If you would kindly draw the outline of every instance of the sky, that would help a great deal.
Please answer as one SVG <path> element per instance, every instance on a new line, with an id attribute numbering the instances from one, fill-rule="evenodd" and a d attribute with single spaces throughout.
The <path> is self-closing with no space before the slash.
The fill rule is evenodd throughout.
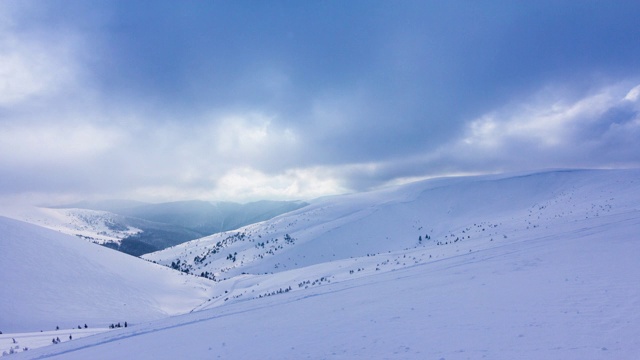
<path id="1" fill-rule="evenodd" d="M 51 204 L 74 200 L 119 198 L 155 202 L 192 199 L 246 202 L 261 199 L 308 199 L 346 192 L 363 191 L 429 177 L 559 168 L 621 168 L 640 167 L 640 2 L 634 1 L 294 1 L 154 1 L 0 0 L 0 199 Z"/>

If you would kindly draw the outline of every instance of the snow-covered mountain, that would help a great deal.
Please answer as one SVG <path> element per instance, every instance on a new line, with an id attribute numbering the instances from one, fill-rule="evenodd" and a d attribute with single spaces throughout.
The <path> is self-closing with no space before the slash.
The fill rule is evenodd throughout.
<path id="1" fill-rule="evenodd" d="M 113 212 L 130 217 L 177 226 L 195 231 L 205 235 L 231 230 L 253 223 L 270 219 L 276 216 L 305 206 L 306 202 L 296 201 L 259 201 L 242 204 L 231 202 L 220 202 L 198 201 L 193 200 L 153 204 L 149 204 L 113 210 Z"/>
<path id="2" fill-rule="evenodd" d="M 320 199 L 308 206 L 265 222 L 248 226 L 235 231 L 217 234 L 146 255 L 146 259 L 187 272 L 216 279 L 218 296 L 208 306 L 239 299 L 251 298 L 368 275 L 376 272 L 393 270 L 458 254 L 515 242 L 538 236 L 567 223 L 590 222 L 594 219 L 636 209 L 640 203 L 640 172 L 636 170 L 586 171 L 561 171 L 429 180 L 384 190 Z M 269 275 L 285 272 L 287 281 L 274 282 Z"/>
<path id="3" fill-rule="evenodd" d="M 187 312 L 204 302 L 212 295 L 212 282 L 206 279 L 187 276 L 171 270 L 81 239 L 41 227 L 0 216 L 0 283 L 3 289 L 0 298 L 0 331 L 7 332 L 52 330 L 57 326 L 65 328 L 88 324 L 92 327 L 105 327 L 113 322 L 126 321 L 137 323 Z"/>
<path id="4" fill-rule="evenodd" d="M 150 204 L 120 200 L 84 202 L 54 208 L 23 206 L 0 208 L 0 214 L 12 218 L 48 228 L 67 234 L 77 236 L 94 243 L 101 244 L 132 255 L 137 256 L 195 239 L 218 232 L 235 229 L 241 226 L 272 218 L 277 215 L 303 207 L 307 203 L 294 201 L 261 201 L 244 204 L 227 202 L 185 201 L 155 204 Z"/>
<path id="5" fill-rule="evenodd" d="M 4 216 L 47 228 L 66 234 L 76 236 L 85 240 L 112 248 L 131 255 L 138 256 L 145 253 L 151 252 L 203 236 L 198 232 L 178 226 L 150 221 L 143 219 L 130 217 L 103 210 L 98 210 L 78 208 L 54 208 L 27 206 L 0 208 Z"/>
<path id="6" fill-rule="evenodd" d="M 141 229 L 131 226 L 125 224 L 126 221 L 124 217 L 110 212 L 76 208 L 51 208 L 41 207 L 25 206 L 15 209 L 5 210 L 2 215 L 60 232 L 65 234 L 77 236 L 98 244 L 104 244 L 110 242 L 118 243 L 125 238 L 140 233 Z"/>
<path id="7" fill-rule="evenodd" d="M 273 359 L 330 358 L 541 359 L 631 359 L 640 352 L 636 334 L 640 331 L 638 278 L 640 274 L 640 170 L 587 170 L 583 171 L 557 171 L 429 180 L 372 192 L 318 199 L 305 208 L 233 231 L 203 238 L 144 256 L 150 260 L 216 280 L 194 313 L 171 317 L 19 354 L 16 358 L 82 359 L 123 357 L 148 358 L 262 358 Z M 27 336 L 16 340 L 28 345 Z M 183 279 L 199 279 L 185 274 Z"/>

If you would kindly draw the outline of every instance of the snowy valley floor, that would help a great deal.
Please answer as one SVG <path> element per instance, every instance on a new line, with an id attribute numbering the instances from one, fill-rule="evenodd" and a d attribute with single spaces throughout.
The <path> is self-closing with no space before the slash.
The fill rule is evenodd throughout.
<path id="1" fill-rule="evenodd" d="M 632 359 L 640 353 L 640 318 L 639 255 L 640 211 L 636 210 L 581 221 L 572 221 L 533 233 L 529 236 L 484 246 L 462 245 L 448 256 L 366 276 L 257 299 L 242 301 L 210 309 L 102 333 L 88 337 L 11 355 L 15 359 L 106 359 L 121 358 L 156 359 L 454 359 Z M 21 346 L 30 346 L 29 338 L 15 335 Z"/>

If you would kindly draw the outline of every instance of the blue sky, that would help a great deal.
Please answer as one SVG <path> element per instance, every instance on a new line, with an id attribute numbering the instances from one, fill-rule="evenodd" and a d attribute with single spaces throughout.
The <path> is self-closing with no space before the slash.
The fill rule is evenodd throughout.
<path id="1" fill-rule="evenodd" d="M 150 201 L 193 199 L 215 200 L 304 199 L 350 191 L 360 191 L 426 177 L 553 168 L 639 167 L 640 163 L 640 29 L 640 3 L 632 1 L 176 1 L 53 1 L 3 0 L 0 6 L 0 197 L 45 202 L 101 198 L 126 198 Z"/>

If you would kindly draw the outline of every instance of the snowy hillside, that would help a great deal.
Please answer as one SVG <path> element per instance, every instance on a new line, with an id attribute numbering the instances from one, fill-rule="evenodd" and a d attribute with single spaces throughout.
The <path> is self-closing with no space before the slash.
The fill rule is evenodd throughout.
<path id="1" fill-rule="evenodd" d="M 54 230 L 69 235 L 73 235 L 98 244 L 102 244 L 110 242 L 118 243 L 123 239 L 135 234 L 139 234 L 142 230 L 135 227 L 127 226 L 123 216 L 118 215 L 105 211 L 101 211 L 73 208 L 68 209 L 35 207 L 25 207 L 4 209 L 2 215 L 22 221 Z"/>
<path id="2" fill-rule="evenodd" d="M 187 312 L 204 302 L 211 294 L 211 281 L 182 274 L 171 270 L 68 235 L 8 218 L 0 217 L 0 253 L 2 257 L 0 264 L 0 282 L 2 289 L 0 300 L 0 332 L 52 330 L 57 326 L 65 328 L 88 324 L 92 327 L 105 327 L 112 322 L 125 321 L 136 323 Z"/>
<path id="3" fill-rule="evenodd" d="M 13 355 L 16 359 L 29 358 L 75 359 L 106 358 L 173 359 L 177 358 L 356 359 L 633 359 L 640 351 L 636 335 L 640 330 L 640 289 L 637 285 L 640 272 L 640 170 L 564 171 L 429 180 L 373 192 L 320 199 L 305 208 L 235 231 L 198 239 L 144 257 L 162 264 L 215 279 L 213 288 L 200 291 L 196 312 L 144 323 L 136 322 L 134 326 Z M 37 343 L 33 335 L 15 335 L 20 347 Z M 0 334 L 0 346 L 10 345 L 9 338 Z M 183 274 L 182 279 L 204 279 Z"/>
<path id="4" fill-rule="evenodd" d="M 637 210 L 640 203 L 640 172 L 636 170 L 614 171 L 555 171 L 526 174 L 440 179 L 425 181 L 379 191 L 321 199 L 304 208 L 258 224 L 196 240 L 144 256 L 144 258 L 194 274 L 205 276 L 219 281 L 214 299 L 206 304 L 212 306 L 232 301 L 269 295 L 392 270 L 468 252 L 511 243 L 543 235 L 567 223 L 590 222 L 594 219 Z M 282 273 L 278 278 L 268 275 Z"/>
<path id="5" fill-rule="evenodd" d="M 136 256 L 159 250 L 197 238 L 272 218 L 280 214 L 306 206 L 305 202 L 291 201 L 261 201 L 244 204 L 225 202 L 187 201 L 153 204 L 149 204 L 120 200 L 84 202 L 53 208 L 3 204 L 0 208 L 0 215 L 30 223 L 71 235 Z"/>

